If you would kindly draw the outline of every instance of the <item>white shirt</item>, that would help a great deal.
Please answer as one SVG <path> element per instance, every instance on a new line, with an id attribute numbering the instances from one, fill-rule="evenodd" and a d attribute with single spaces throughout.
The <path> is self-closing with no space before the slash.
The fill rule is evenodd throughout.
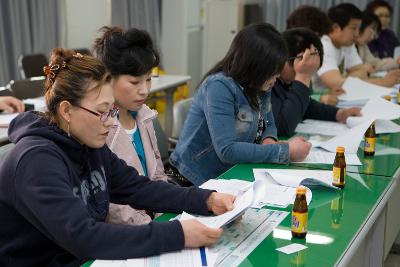
<path id="1" fill-rule="evenodd" d="M 325 73 L 332 70 L 339 70 L 339 66 L 344 58 L 344 69 L 346 70 L 352 67 L 363 63 L 358 53 L 354 44 L 352 46 L 336 48 L 333 44 L 331 38 L 327 35 L 322 35 L 321 41 L 323 45 L 324 53 L 324 59 L 323 64 L 317 73 L 320 76 Z"/>
<path id="2" fill-rule="evenodd" d="M 329 71 L 336 70 L 340 71 L 339 66 L 344 59 L 344 71 L 352 67 L 363 63 L 358 53 L 354 44 L 351 46 L 337 48 L 333 44 L 331 39 L 328 35 L 324 35 L 320 38 L 323 45 L 324 53 L 323 63 L 321 67 L 317 73 L 318 77 L 314 77 L 313 82 L 313 89 L 317 91 L 321 90 L 322 88 L 326 88 L 323 83 L 319 77 L 325 73 Z"/>

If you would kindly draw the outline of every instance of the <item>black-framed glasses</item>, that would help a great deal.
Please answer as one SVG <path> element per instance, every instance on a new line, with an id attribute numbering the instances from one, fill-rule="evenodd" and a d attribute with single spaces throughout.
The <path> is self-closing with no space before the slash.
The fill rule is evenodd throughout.
<path id="1" fill-rule="evenodd" d="M 104 123 L 107 121 L 109 117 L 113 118 L 116 117 L 119 111 L 119 110 L 117 107 L 113 106 L 113 108 L 108 111 L 103 113 L 99 113 L 81 106 L 77 106 L 80 108 L 100 118 L 100 121 Z"/>
<path id="2" fill-rule="evenodd" d="M 286 60 L 289 62 L 293 63 L 295 60 L 296 59 L 302 60 L 303 59 L 303 55 L 297 55 L 299 56 L 290 57 Z M 317 50 L 314 51 L 310 53 L 311 56 L 315 55 L 319 55 L 319 51 Z"/>

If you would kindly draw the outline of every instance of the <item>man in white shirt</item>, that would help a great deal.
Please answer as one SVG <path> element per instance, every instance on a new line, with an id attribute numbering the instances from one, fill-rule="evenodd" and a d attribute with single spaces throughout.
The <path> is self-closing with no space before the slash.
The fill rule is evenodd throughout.
<path id="1" fill-rule="evenodd" d="M 325 54 L 324 60 L 323 64 L 317 73 L 318 77 L 316 80 L 315 87 L 326 87 L 330 88 L 333 94 L 339 94 L 343 93 L 342 87 L 347 75 L 357 77 L 372 83 L 390 87 L 400 78 L 400 71 L 394 72 L 381 79 L 369 79 L 369 74 L 375 70 L 371 64 L 363 64 L 361 59 L 354 45 L 359 35 L 359 30 L 361 23 L 362 13 L 355 5 L 348 3 L 344 3 L 330 8 L 328 12 L 328 16 L 332 22 L 332 31 L 327 35 L 323 35 L 321 39 Z"/>

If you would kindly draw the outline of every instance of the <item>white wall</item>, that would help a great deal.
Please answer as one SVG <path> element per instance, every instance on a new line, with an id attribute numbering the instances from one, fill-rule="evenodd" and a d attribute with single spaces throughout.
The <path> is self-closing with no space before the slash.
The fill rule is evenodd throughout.
<path id="1" fill-rule="evenodd" d="M 62 46 L 68 48 L 91 48 L 95 38 L 98 34 L 98 29 L 103 26 L 111 24 L 111 0 L 63 0 L 63 11 L 64 16 L 62 20 Z"/>

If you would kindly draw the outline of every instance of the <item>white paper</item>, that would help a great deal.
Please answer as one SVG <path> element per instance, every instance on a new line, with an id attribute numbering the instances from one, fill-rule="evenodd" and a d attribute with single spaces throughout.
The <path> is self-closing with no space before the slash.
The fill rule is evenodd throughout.
<path id="1" fill-rule="evenodd" d="M 300 162 L 293 162 L 296 163 L 317 164 L 333 164 L 336 154 L 337 153 L 325 151 L 318 149 L 311 149 L 309 153 L 305 160 Z M 362 164 L 357 155 L 358 154 L 353 154 L 345 153 L 346 164 L 349 165 L 362 165 Z"/>
<path id="2" fill-rule="evenodd" d="M 227 180 L 225 179 L 210 179 L 204 183 L 200 186 L 199 187 L 203 189 L 216 190 L 217 192 L 231 194 L 236 196 L 245 191 L 251 186 L 253 186 L 253 182 L 245 181 L 244 180 L 232 179 Z"/>
<path id="3" fill-rule="evenodd" d="M 332 179 L 333 175 L 331 170 L 323 170 L 289 169 L 261 169 L 270 175 L 276 182 L 282 185 L 293 187 L 298 187 L 299 185 L 312 186 L 322 186 L 330 188 L 337 189 L 338 188 L 332 185 Z"/>
<path id="4" fill-rule="evenodd" d="M 379 119 L 375 121 L 375 129 L 377 134 L 388 133 L 395 133 L 400 132 L 400 125 L 399 125 L 392 121 L 388 120 L 383 120 Z"/>
<path id="5" fill-rule="evenodd" d="M 303 250 L 307 248 L 307 246 L 301 244 L 295 243 L 279 248 L 275 249 L 286 254 L 290 254 Z"/>
<path id="6" fill-rule="evenodd" d="M 396 119 L 400 117 L 400 106 L 379 97 L 378 98 L 370 99 L 366 104 L 361 110 L 362 116 L 360 117 L 349 117 L 346 122 L 349 127 L 353 127 L 371 118 L 378 119 L 388 120 L 392 120 Z"/>
<path id="7" fill-rule="evenodd" d="M 185 220 L 189 218 L 194 218 L 205 225 L 212 228 L 219 228 L 224 226 L 232 221 L 238 217 L 248 208 L 252 205 L 254 196 L 253 187 L 251 186 L 248 190 L 241 195 L 237 196 L 234 204 L 234 209 L 219 215 L 213 216 L 201 216 L 191 217 L 186 213 L 182 213 L 180 220 Z"/>
<path id="8" fill-rule="evenodd" d="M 10 123 L 19 113 L 1 113 L 0 116 L 0 127 L 8 127 Z"/>
<path id="9" fill-rule="evenodd" d="M 336 148 L 339 146 L 345 147 L 345 152 L 349 154 L 356 154 L 361 141 L 363 140 L 365 132 L 371 124 L 375 119 L 373 118 L 369 118 L 358 125 L 352 128 L 346 132 L 342 134 L 336 136 L 326 141 L 318 142 L 312 142 L 313 147 L 320 147 L 332 152 L 336 152 Z"/>
<path id="10" fill-rule="evenodd" d="M 335 106 L 338 108 L 348 108 L 357 107 L 361 108 L 367 103 L 368 99 L 360 99 L 356 100 L 349 100 L 347 101 L 339 100 L 338 104 Z"/>
<path id="11" fill-rule="evenodd" d="M 386 71 L 378 71 L 371 74 L 372 77 L 382 78 L 386 76 L 388 72 Z"/>
<path id="12" fill-rule="evenodd" d="M 253 169 L 254 178 L 258 184 L 258 188 L 259 192 L 268 192 L 262 195 L 260 194 L 257 198 L 257 202 L 253 202 L 253 208 L 261 207 L 267 205 L 279 207 L 286 207 L 291 204 L 293 204 L 296 196 L 296 187 L 281 184 L 275 179 L 264 169 Z M 312 199 L 312 191 L 306 186 L 306 196 L 307 204 L 309 205 Z"/>
<path id="13" fill-rule="evenodd" d="M 241 220 L 233 224 L 228 225 L 226 230 L 224 231 L 220 240 L 215 244 L 209 248 L 209 251 L 213 252 L 219 256 L 216 262 L 216 266 L 225 267 L 239 266 L 264 239 L 290 214 L 285 211 L 272 210 L 266 209 L 248 209 L 244 214 Z"/>
<path id="14" fill-rule="evenodd" d="M 301 123 L 298 124 L 294 132 L 312 134 L 317 134 L 331 136 L 335 136 L 339 134 L 344 133 L 349 130 L 349 127 L 345 124 L 337 122 L 336 122 L 317 120 L 306 119 Z"/>
<path id="15" fill-rule="evenodd" d="M 127 265 L 127 261 L 125 260 L 96 260 L 89 266 L 92 267 L 126 267 Z"/>
<path id="16" fill-rule="evenodd" d="M 386 95 L 390 95 L 391 91 L 391 88 L 389 88 L 369 83 L 357 78 L 352 77 L 348 77 L 342 86 L 345 91 L 345 93 L 339 96 L 339 100 L 348 100 L 346 101 L 354 100 L 358 100 L 378 98 Z"/>
<path id="17" fill-rule="evenodd" d="M 97 260 L 92 263 L 91 267 L 155 267 L 168 267 L 172 266 L 181 267 L 195 267 L 214 266 L 216 261 L 217 257 L 214 253 L 209 252 L 208 248 L 203 248 L 203 252 L 202 252 L 206 259 L 207 265 L 202 264 L 201 253 L 199 248 L 192 249 L 185 249 L 178 252 L 172 252 L 150 257 L 122 260 Z"/>
<path id="18" fill-rule="evenodd" d="M 34 105 L 34 110 L 37 111 L 43 111 L 41 112 L 47 111 L 47 109 L 44 97 L 39 97 L 35 98 L 31 98 L 23 100 L 23 102 L 27 104 L 31 104 Z"/>

